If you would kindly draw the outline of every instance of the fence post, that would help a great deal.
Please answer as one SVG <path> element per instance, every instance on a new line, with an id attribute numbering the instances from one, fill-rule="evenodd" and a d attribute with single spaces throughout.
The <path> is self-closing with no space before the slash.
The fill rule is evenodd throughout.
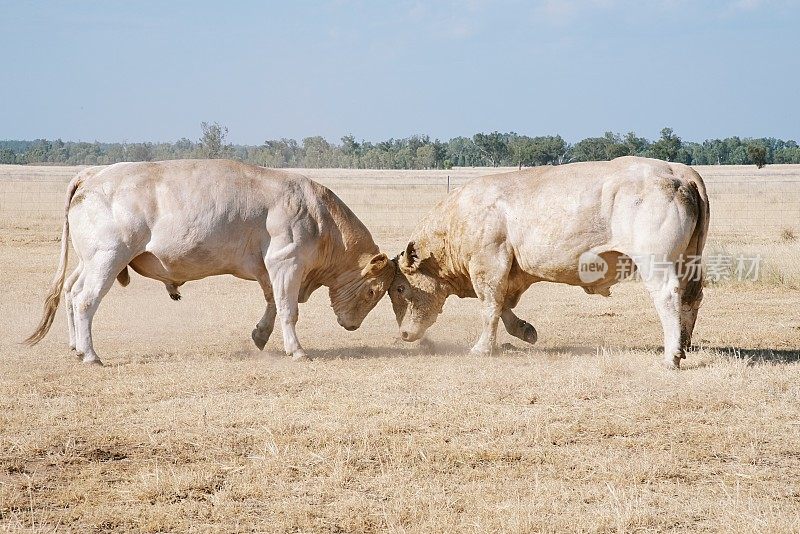
<path id="1" fill-rule="evenodd" d="M 447 191 L 448 195 L 450 191 L 450 177 L 451 176 L 447 175 Z"/>

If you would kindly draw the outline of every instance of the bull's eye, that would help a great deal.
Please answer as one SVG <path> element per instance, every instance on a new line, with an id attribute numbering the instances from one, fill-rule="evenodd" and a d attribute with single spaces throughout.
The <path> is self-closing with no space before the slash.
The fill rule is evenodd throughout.
<path id="1" fill-rule="evenodd" d="M 372 298 L 375 296 L 375 292 L 374 289 L 370 289 L 368 293 L 368 295 L 371 299 Z"/>
<path id="2" fill-rule="evenodd" d="M 404 292 L 404 287 L 402 286 L 398 286 L 396 290 L 397 293 L 402 295 Z"/>

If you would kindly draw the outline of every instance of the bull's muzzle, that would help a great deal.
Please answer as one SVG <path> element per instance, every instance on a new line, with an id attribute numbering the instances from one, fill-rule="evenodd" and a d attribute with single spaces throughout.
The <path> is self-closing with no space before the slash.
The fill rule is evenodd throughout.
<path id="1" fill-rule="evenodd" d="M 353 331 L 358 329 L 360 325 L 360 324 L 345 323 L 344 321 L 338 318 L 337 319 L 338 324 L 348 331 Z"/>
<path id="2" fill-rule="evenodd" d="M 402 340 L 408 342 L 412 342 L 417 340 L 421 338 L 424 332 L 414 332 L 404 329 L 400 331 L 400 336 Z"/>

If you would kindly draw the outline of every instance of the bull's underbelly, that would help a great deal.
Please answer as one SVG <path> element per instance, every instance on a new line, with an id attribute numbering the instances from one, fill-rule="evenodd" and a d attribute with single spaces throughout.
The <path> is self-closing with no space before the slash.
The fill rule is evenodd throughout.
<path id="1" fill-rule="evenodd" d="M 265 270 L 262 252 L 264 236 L 245 225 L 218 225 L 216 231 L 207 232 L 201 227 L 194 227 L 188 223 L 180 228 L 163 226 L 154 228 L 143 251 L 130 262 L 130 267 L 143 276 L 166 282 L 178 284 L 211 276 L 229 274 L 242 278 L 254 280 Z"/>
<path id="2" fill-rule="evenodd" d="M 616 250 L 605 250 L 596 254 L 587 252 L 599 244 L 593 243 L 576 248 L 565 247 L 555 252 L 551 249 L 549 254 L 540 249 L 532 251 L 526 250 L 517 251 L 516 265 L 517 277 L 527 278 L 529 282 L 545 281 L 589 288 L 602 286 L 607 287 L 627 277 L 630 273 L 632 266 L 628 257 Z M 512 277 L 516 274 L 512 272 Z"/>
<path id="3" fill-rule="evenodd" d="M 207 253 L 190 254 L 179 257 L 161 256 L 147 251 L 133 259 L 130 263 L 130 267 L 140 275 L 167 283 L 179 285 L 187 281 L 196 280 L 212 276 L 228 274 L 250 280 L 256 280 L 256 273 L 252 261 L 244 262 L 209 262 Z"/>

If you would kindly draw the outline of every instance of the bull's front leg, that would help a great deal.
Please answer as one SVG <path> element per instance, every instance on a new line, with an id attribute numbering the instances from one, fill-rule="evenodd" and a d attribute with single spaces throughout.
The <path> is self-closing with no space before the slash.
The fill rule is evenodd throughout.
<path id="1" fill-rule="evenodd" d="M 280 318 L 281 322 L 285 352 L 294 360 L 306 360 L 307 356 L 299 341 L 296 332 L 296 326 L 299 314 L 298 309 L 298 297 L 300 286 L 300 274 L 297 268 L 289 268 L 277 271 L 274 281 L 274 289 L 276 309 L 277 314 Z"/>
<path id="2" fill-rule="evenodd" d="M 510 253 L 503 250 L 497 250 L 494 254 L 488 253 L 473 261 L 470 267 L 470 274 L 476 294 L 480 300 L 483 307 L 483 330 L 478 340 L 471 350 L 471 354 L 475 356 L 490 356 L 495 346 L 497 326 L 503 310 L 506 297 L 507 284 L 511 261 Z"/>
<path id="3" fill-rule="evenodd" d="M 501 307 L 500 303 L 493 300 L 482 301 L 484 308 L 482 313 L 483 317 L 483 330 L 478 340 L 472 348 L 470 352 L 472 356 L 491 356 L 496 343 L 496 332 L 501 312 Z"/>
<path id="4" fill-rule="evenodd" d="M 271 283 L 277 315 L 281 322 L 285 352 L 295 361 L 309 359 L 301 346 L 296 333 L 296 324 L 298 320 L 298 300 L 303 277 L 302 262 L 296 246 L 293 242 L 280 247 L 275 238 L 270 246 L 272 250 L 268 251 L 265 262 Z"/>
<path id="5" fill-rule="evenodd" d="M 538 338 L 536 329 L 529 323 L 517 317 L 510 308 L 507 308 L 502 311 L 501 317 L 507 332 L 511 335 L 531 344 L 535 344 Z"/>

